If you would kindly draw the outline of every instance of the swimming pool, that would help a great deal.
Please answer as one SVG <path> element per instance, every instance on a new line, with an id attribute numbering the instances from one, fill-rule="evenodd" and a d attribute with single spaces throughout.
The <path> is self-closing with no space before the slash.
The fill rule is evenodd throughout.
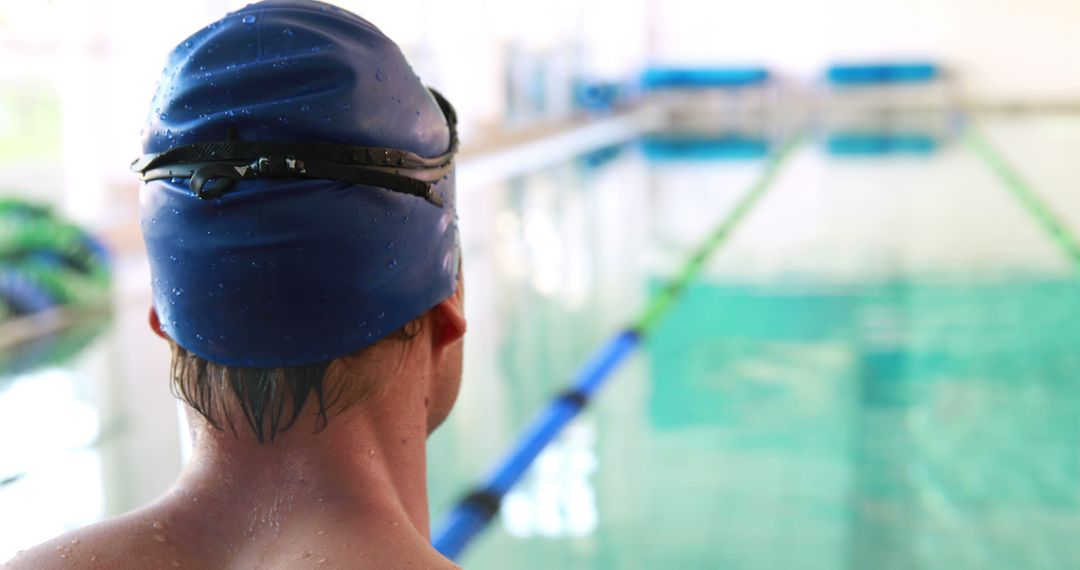
<path id="1" fill-rule="evenodd" d="M 522 484 L 505 499 L 500 516 L 461 561 L 469 568 L 1070 568 L 1080 566 L 1080 548 L 1072 536 L 1080 521 L 1080 393 L 1071 381 L 1080 374 L 1078 269 L 970 149 L 955 139 L 928 153 L 834 158 L 812 137 L 795 152 L 773 186 L 629 362 L 620 368 L 593 405 L 538 460 Z M 460 196 L 469 319 L 464 388 L 456 411 L 429 443 L 430 504 L 436 521 L 501 454 L 536 410 L 557 394 L 587 355 L 633 318 L 760 174 L 764 161 L 745 158 L 650 160 L 635 141 L 489 186 L 462 188 Z M 56 532 L 134 507 L 164 489 L 180 467 L 177 421 L 165 381 L 167 352 L 145 329 L 148 275 L 138 258 L 120 258 L 116 310 L 104 333 L 74 360 L 3 381 L 0 389 L 1 427 L 26 430 L 29 422 L 58 426 L 30 449 L 7 437 L 1 444 L 0 497 L 0 558 Z M 1079 230 L 1080 116 L 984 117 L 983 128 L 1074 232 Z"/>

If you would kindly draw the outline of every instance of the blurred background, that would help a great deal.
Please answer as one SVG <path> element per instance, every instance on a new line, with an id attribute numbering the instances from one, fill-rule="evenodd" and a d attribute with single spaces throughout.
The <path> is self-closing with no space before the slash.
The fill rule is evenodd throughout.
<path id="1" fill-rule="evenodd" d="M 1080 63 L 1080 4 L 1072 0 L 775 0 L 709 3 L 686 0 L 396 0 L 340 0 L 336 4 L 369 19 L 399 43 L 422 80 L 446 94 L 460 115 L 459 202 L 470 304 L 464 388 L 458 408 L 429 444 L 431 507 L 437 521 L 596 348 L 637 315 L 756 180 L 787 139 L 802 134 L 768 191 L 598 399 L 541 457 L 463 562 L 475 568 L 1080 568 L 1080 388 L 1080 280 Z M 49 537 L 147 503 L 170 486 L 185 457 L 184 431 L 167 383 L 168 352 L 146 327 L 150 279 L 137 222 L 138 183 L 127 167 L 140 152 L 140 131 L 166 54 L 185 37 L 245 3 L 226 0 L 0 0 L 0 561 Z"/>

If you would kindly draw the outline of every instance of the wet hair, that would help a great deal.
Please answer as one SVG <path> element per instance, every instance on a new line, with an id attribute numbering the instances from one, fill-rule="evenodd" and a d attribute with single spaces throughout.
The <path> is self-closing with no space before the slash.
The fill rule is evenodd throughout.
<path id="1" fill-rule="evenodd" d="M 332 415 L 371 397 L 379 387 L 377 380 L 358 373 L 346 380 L 326 383 L 334 365 L 349 367 L 348 358 L 292 367 L 242 367 L 222 365 L 197 356 L 174 342 L 170 342 L 172 353 L 170 373 L 172 393 L 205 418 L 210 425 L 219 430 L 227 427 L 237 436 L 236 415 L 240 415 L 260 443 L 272 442 L 277 434 L 291 428 L 300 417 L 308 401 L 314 399 L 316 410 L 316 433 L 325 428 Z M 380 341 L 407 341 L 419 334 L 421 321 L 417 318 Z M 366 348 L 350 356 L 361 354 Z"/>

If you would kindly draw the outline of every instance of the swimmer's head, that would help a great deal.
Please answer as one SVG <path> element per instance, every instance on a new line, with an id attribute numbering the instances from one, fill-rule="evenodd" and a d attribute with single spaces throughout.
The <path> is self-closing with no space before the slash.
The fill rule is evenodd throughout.
<path id="1" fill-rule="evenodd" d="M 153 274 L 154 327 L 174 344 L 173 377 L 178 394 L 213 423 L 220 421 L 210 400 L 233 397 L 260 440 L 296 420 L 300 404 L 314 395 L 325 420 L 322 381 L 340 359 L 354 359 L 380 340 L 408 342 L 429 312 L 455 294 L 460 268 L 454 185 L 455 120 L 450 104 L 422 84 L 395 44 L 372 24 L 349 12 L 311 0 L 269 0 L 247 6 L 185 39 L 171 54 L 153 101 L 144 134 L 143 155 L 133 167 L 145 181 L 140 193 L 141 223 Z"/>

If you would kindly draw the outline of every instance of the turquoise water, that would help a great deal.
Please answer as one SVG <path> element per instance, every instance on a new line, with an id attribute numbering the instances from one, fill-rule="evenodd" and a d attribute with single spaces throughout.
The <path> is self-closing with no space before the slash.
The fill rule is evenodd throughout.
<path id="1" fill-rule="evenodd" d="M 1080 435 L 1080 350 L 1080 279 L 1073 263 L 971 151 L 955 140 L 924 156 L 837 159 L 826 155 L 813 139 L 796 152 L 773 187 L 582 417 L 544 454 L 462 561 L 468 569 L 591 568 L 833 568 L 1080 568 Z M 429 443 L 431 506 L 436 522 L 508 447 L 533 414 L 561 389 L 590 353 L 634 317 L 761 173 L 761 160 L 648 161 L 633 143 L 615 152 L 596 153 L 487 188 L 462 188 L 460 196 L 469 324 L 463 390 L 456 410 Z M 148 278 L 143 258 L 119 259 L 115 311 L 103 335 L 60 346 L 86 346 L 74 357 L 26 368 L 27 355 L 0 355 L 0 363 L 18 362 L 21 374 L 0 379 L 0 428 L 16 432 L 33 422 L 52 427 L 31 445 L 0 438 L 0 559 L 64 530 L 133 508 L 164 490 L 180 467 L 179 430 L 166 382 L 167 352 L 144 325 Z M 1038 116 L 987 120 L 987 131 L 1073 232 L 1080 232 L 1080 119 Z"/>
<path id="2" fill-rule="evenodd" d="M 672 534 L 698 536 L 698 549 L 684 549 L 672 567 L 803 568 L 958 568 L 1075 567 L 1080 557 L 1070 532 L 1079 521 L 1080 456 L 1075 429 L 1080 419 L 1080 403 L 1074 381 L 1080 365 L 1069 315 L 1080 314 L 1080 292 L 1073 281 L 942 284 L 903 282 L 826 291 L 696 287 L 649 345 L 653 389 L 648 418 L 657 436 L 680 448 L 685 457 L 664 450 L 668 489 L 695 489 L 697 493 L 679 493 L 676 505 L 653 503 L 654 516 L 669 519 Z M 710 311 L 724 314 L 724 319 L 701 318 Z M 694 337 L 714 339 L 706 345 L 690 343 Z"/>

